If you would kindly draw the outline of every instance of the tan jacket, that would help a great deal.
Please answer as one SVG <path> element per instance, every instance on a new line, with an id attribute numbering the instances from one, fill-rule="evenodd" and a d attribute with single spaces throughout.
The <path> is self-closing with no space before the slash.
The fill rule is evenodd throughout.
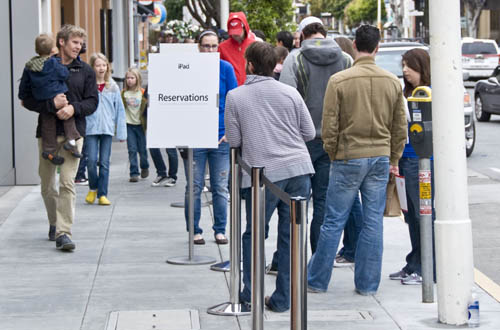
<path id="1" fill-rule="evenodd" d="M 372 57 L 361 57 L 355 61 L 353 67 L 333 75 L 329 80 L 324 100 L 322 128 L 322 138 L 324 142 L 324 148 L 332 160 L 343 160 L 383 156 L 389 156 L 391 165 L 397 165 L 398 161 L 402 154 L 407 137 L 407 122 L 404 107 L 404 101 L 401 84 L 395 75 L 378 67 Z"/>

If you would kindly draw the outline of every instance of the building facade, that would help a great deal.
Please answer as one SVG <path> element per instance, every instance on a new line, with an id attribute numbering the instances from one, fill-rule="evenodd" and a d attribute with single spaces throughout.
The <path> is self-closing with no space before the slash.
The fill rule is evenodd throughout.
<path id="1" fill-rule="evenodd" d="M 2 0 L 0 4 L 0 29 L 5 32 L 0 34 L 0 41 L 5 50 L 0 53 L 0 69 L 3 74 L 0 84 L 0 96 L 3 101 L 3 109 L 0 113 L 0 145 L 3 155 L 0 159 L 0 185 L 27 185 L 39 183 L 38 170 L 38 150 L 35 132 L 37 121 L 37 114 L 29 111 L 22 107 L 17 97 L 19 82 L 26 62 L 34 55 L 34 39 L 41 33 L 49 33 L 56 34 L 63 24 L 73 24 L 83 27 L 87 32 L 87 53 L 81 56 L 86 62 L 93 52 L 102 52 L 110 58 L 114 70 L 113 77 L 119 81 L 123 80 L 127 68 L 135 63 L 138 56 L 134 48 L 134 0 Z"/>

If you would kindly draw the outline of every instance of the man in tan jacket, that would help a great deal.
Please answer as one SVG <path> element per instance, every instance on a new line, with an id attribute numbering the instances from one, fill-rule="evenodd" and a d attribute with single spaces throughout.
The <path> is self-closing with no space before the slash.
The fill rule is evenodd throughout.
<path id="1" fill-rule="evenodd" d="M 380 280 L 383 244 L 383 214 L 385 206 L 386 190 L 389 174 L 398 172 L 397 162 L 401 156 L 407 136 L 407 123 L 404 108 L 404 101 L 401 85 L 396 76 L 376 66 L 374 58 L 377 52 L 380 39 L 380 32 L 376 27 L 365 25 L 357 29 L 356 38 L 353 44 L 356 54 L 353 67 L 335 74 L 330 78 L 325 95 L 323 112 L 322 135 L 325 150 L 331 159 L 330 176 L 326 205 L 325 219 L 321 229 L 317 249 L 309 263 L 308 282 L 309 290 L 315 292 L 326 292 L 332 273 L 332 268 L 339 241 L 353 203 L 359 191 L 361 192 L 364 221 L 359 237 L 355 257 L 355 289 L 359 294 L 368 295 L 377 292 Z"/>

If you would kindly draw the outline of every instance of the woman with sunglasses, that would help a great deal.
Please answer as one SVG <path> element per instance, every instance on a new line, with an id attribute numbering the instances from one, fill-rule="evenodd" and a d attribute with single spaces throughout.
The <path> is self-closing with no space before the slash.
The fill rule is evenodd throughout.
<path id="1" fill-rule="evenodd" d="M 215 240 L 217 244 L 227 244 L 228 240 L 225 235 L 225 231 L 227 220 L 228 192 L 229 158 L 229 145 L 226 141 L 225 135 L 224 114 L 226 94 L 232 89 L 237 88 L 237 82 L 233 67 L 228 61 L 220 60 L 219 104 L 219 143 L 218 148 L 197 148 L 193 150 L 194 169 L 193 171 L 194 175 L 193 179 L 194 185 L 194 244 L 206 244 L 202 236 L 202 230 L 199 225 L 201 210 L 201 193 L 204 187 L 205 169 L 208 161 L 210 175 L 210 185 L 212 194 L 214 221 L 213 227 Z M 198 47 L 200 52 L 204 53 L 217 52 L 219 41 L 218 35 L 213 30 L 207 30 L 200 33 Z M 188 207 L 187 188 L 186 186 L 185 209 L 185 214 L 186 224 L 188 227 Z M 186 162 L 184 162 L 185 172 L 187 174 Z"/>

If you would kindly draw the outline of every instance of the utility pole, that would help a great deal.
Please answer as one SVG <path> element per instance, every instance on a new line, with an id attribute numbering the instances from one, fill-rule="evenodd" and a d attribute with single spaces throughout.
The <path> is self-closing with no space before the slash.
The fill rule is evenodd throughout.
<path id="1" fill-rule="evenodd" d="M 436 218 L 435 225 L 435 245 L 438 303 L 438 316 L 441 323 L 453 325 L 461 325 L 466 323 L 468 319 L 467 307 L 473 284 L 473 262 L 471 222 L 469 218 L 468 203 L 466 158 L 462 109 L 463 105 L 463 92 L 461 50 L 460 5 L 459 0 L 441 0 L 439 1 L 430 1 L 430 44 L 432 87 L 433 147 L 434 153 Z"/>
<path id="2" fill-rule="evenodd" d="M 229 16 L 229 0 L 220 0 L 220 28 L 226 30 L 227 30 L 227 23 Z"/>
<path id="3" fill-rule="evenodd" d="M 382 0 L 377 0 L 377 26 L 381 34 L 382 35 L 383 35 L 382 22 L 381 18 L 382 14 L 382 3 L 381 5 Z"/>

